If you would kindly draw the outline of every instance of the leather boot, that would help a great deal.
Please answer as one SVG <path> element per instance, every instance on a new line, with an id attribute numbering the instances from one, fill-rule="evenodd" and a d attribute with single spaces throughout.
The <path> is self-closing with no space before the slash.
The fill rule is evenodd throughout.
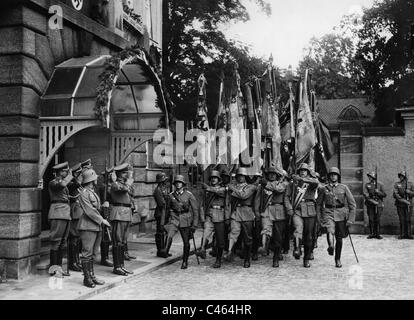
<path id="1" fill-rule="evenodd" d="M 124 263 L 124 259 L 126 255 L 125 252 L 125 245 L 121 245 L 123 246 L 120 246 L 120 260 L 121 268 L 125 273 L 129 274 L 133 274 L 135 272 L 129 271 L 129 270 L 125 268 Z"/>
<path id="2" fill-rule="evenodd" d="M 182 262 L 181 269 L 187 269 L 188 267 L 189 250 L 191 249 L 187 248 L 184 248 L 183 255 L 183 260 Z"/>
<path id="3" fill-rule="evenodd" d="M 314 253 L 312 248 L 311 251 L 309 255 L 309 260 L 312 261 L 314 260 Z"/>
<path id="4" fill-rule="evenodd" d="M 225 255 L 224 259 L 228 262 L 232 262 L 234 257 L 233 253 L 233 249 L 235 242 L 234 244 L 234 240 L 230 239 L 229 242 L 229 250 L 227 254 Z"/>
<path id="5" fill-rule="evenodd" d="M 250 260 L 251 250 L 251 246 L 246 246 L 244 257 L 244 268 L 250 268 Z"/>
<path id="6" fill-rule="evenodd" d="M 95 288 L 96 284 L 94 282 L 91 277 L 90 266 L 90 261 L 86 260 L 83 260 L 82 262 L 82 266 L 84 278 L 83 282 L 84 286 L 88 287 L 89 288 Z"/>
<path id="7" fill-rule="evenodd" d="M 96 277 L 94 271 L 93 259 L 92 258 L 89 262 L 90 269 L 89 267 L 90 273 L 90 277 L 95 284 L 98 285 L 104 285 L 105 283 L 104 281 L 100 280 L 97 278 Z"/>
<path id="8" fill-rule="evenodd" d="M 380 235 L 380 219 L 381 218 L 377 217 L 377 221 L 375 227 L 375 232 L 376 230 L 375 235 L 376 239 L 380 240 L 384 238 Z"/>
<path id="9" fill-rule="evenodd" d="M 50 260 L 49 267 L 56 266 L 58 265 L 58 251 L 56 250 L 50 250 Z M 56 274 L 54 273 L 52 274 L 50 275 L 53 276 Z"/>
<path id="10" fill-rule="evenodd" d="M 411 218 L 409 218 L 409 220 L 407 222 L 407 239 L 412 240 L 414 239 L 412 235 L 412 229 L 411 222 Z"/>
<path id="11" fill-rule="evenodd" d="M 219 268 L 221 267 L 221 263 L 223 252 L 223 248 L 217 248 L 216 260 L 213 266 L 213 268 Z"/>
<path id="12" fill-rule="evenodd" d="M 398 238 L 399 239 L 404 239 L 404 224 L 402 220 L 400 218 L 400 234 Z"/>
<path id="13" fill-rule="evenodd" d="M 310 257 L 311 249 L 310 247 L 305 245 L 304 248 L 304 259 L 303 263 L 305 268 L 310 268 Z"/>
<path id="14" fill-rule="evenodd" d="M 82 271 L 82 266 L 80 260 L 80 251 L 79 249 L 81 242 L 79 237 L 76 237 L 74 243 L 74 257 L 76 266 Z"/>
<path id="15" fill-rule="evenodd" d="M 69 270 L 77 272 L 81 272 L 83 270 L 80 268 L 77 267 L 76 262 L 75 253 L 76 255 L 75 248 L 74 239 L 70 239 L 68 242 L 68 260 L 67 258 L 68 268 Z"/>
<path id="16" fill-rule="evenodd" d="M 328 245 L 329 246 L 327 250 L 329 255 L 333 256 L 334 254 L 334 235 L 330 233 L 327 233 L 327 237 Z"/>
<path id="17" fill-rule="evenodd" d="M 296 237 L 294 240 L 294 248 L 293 255 L 297 261 L 298 260 L 299 260 L 301 256 L 301 250 L 300 243 L 300 239 Z"/>
<path id="18" fill-rule="evenodd" d="M 58 256 L 57 254 L 58 260 L 58 264 L 62 269 L 62 275 L 65 276 L 70 276 L 69 270 L 64 270 L 63 267 L 63 249 L 59 248 L 61 249 L 58 249 Z"/>
<path id="19" fill-rule="evenodd" d="M 374 226 L 373 221 L 370 220 L 369 223 L 370 234 L 367 238 L 367 239 L 371 239 L 375 238 L 375 234 L 373 224 Z"/>
<path id="20" fill-rule="evenodd" d="M 280 253 L 281 252 L 280 247 L 276 247 L 274 250 L 273 261 L 273 268 L 277 268 L 279 267 Z"/>
<path id="21" fill-rule="evenodd" d="M 171 247 L 173 239 L 171 238 L 167 238 L 167 241 L 165 249 L 162 250 L 160 254 L 160 257 L 164 258 L 168 258 L 170 256 L 169 251 Z"/>
<path id="22" fill-rule="evenodd" d="M 337 268 L 342 268 L 341 260 L 342 244 L 343 244 L 342 240 L 336 242 L 335 251 L 335 263 Z"/>
<path id="23" fill-rule="evenodd" d="M 109 267 L 113 267 L 114 266 L 113 263 L 108 260 L 109 256 L 109 247 L 110 243 L 108 242 L 101 242 L 101 260 L 100 264 L 103 266 Z"/>
<path id="24" fill-rule="evenodd" d="M 136 257 L 129 255 L 128 249 L 128 245 L 126 243 L 124 246 L 124 260 L 129 261 L 138 259 Z"/>
<path id="25" fill-rule="evenodd" d="M 163 234 L 159 233 L 156 233 L 155 235 L 155 239 L 157 250 L 157 257 L 162 257 L 162 250 L 164 250 L 165 249 L 164 238 Z"/>
<path id="26" fill-rule="evenodd" d="M 119 246 L 112 245 L 112 253 L 113 257 L 114 265 L 113 273 L 117 275 L 126 276 L 127 276 L 127 273 L 122 270 L 120 260 L 120 251 Z"/>

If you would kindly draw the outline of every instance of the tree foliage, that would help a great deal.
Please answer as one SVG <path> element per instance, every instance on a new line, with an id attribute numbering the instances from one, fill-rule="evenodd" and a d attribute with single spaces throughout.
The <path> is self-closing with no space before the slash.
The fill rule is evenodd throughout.
<path id="1" fill-rule="evenodd" d="M 249 75 L 263 73 L 265 62 L 252 56 L 247 46 L 227 40 L 220 30 L 221 25 L 233 22 L 249 20 L 248 12 L 240 0 L 233 1 L 225 0 L 165 0 L 164 4 L 163 33 L 163 63 L 166 85 L 172 100 L 176 106 L 176 116 L 181 119 L 193 119 L 197 106 L 197 77 L 205 71 L 208 82 L 208 99 L 213 105 L 209 113 L 214 114 L 216 107 L 215 102 L 218 98 L 219 77 L 226 62 L 232 58 L 239 63 L 239 70 L 242 80 L 246 82 Z M 271 14 L 271 6 L 264 0 L 250 0 L 256 2 L 266 14 Z"/>

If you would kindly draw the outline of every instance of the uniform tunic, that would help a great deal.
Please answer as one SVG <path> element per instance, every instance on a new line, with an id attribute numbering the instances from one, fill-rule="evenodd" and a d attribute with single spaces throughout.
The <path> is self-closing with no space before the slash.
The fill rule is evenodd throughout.
<path id="1" fill-rule="evenodd" d="M 367 207 L 367 213 L 370 221 L 374 221 L 376 219 L 375 215 L 381 216 L 383 211 L 384 205 L 383 199 L 386 197 L 386 193 L 384 191 L 383 184 L 379 182 L 377 182 L 377 186 L 373 183 L 370 183 L 370 182 L 365 184 L 365 192 L 363 193 L 365 200 L 365 204 Z M 378 202 L 378 206 L 369 201 L 373 200 Z M 375 191 L 377 187 L 378 190 L 378 194 L 377 195 Z"/>
<path id="2" fill-rule="evenodd" d="M 414 194 L 414 185 L 410 182 L 405 181 L 401 182 L 399 181 L 394 184 L 394 188 L 393 195 L 395 199 L 395 204 L 397 208 L 397 212 L 400 220 L 401 229 L 405 229 L 401 231 L 406 235 L 408 235 L 409 231 L 407 228 L 409 228 L 408 223 L 411 223 L 412 210 L 413 206 Z M 411 205 L 409 206 L 403 201 L 408 199 Z"/>
<path id="3" fill-rule="evenodd" d="M 78 226 L 79 220 L 82 214 L 82 210 L 80 206 L 79 201 L 80 192 L 82 191 L 82 187 L 80 183 L 78 182 L 76 178 L 73 178 L 71 182 L 68 185 L 70 203 L 71 215 L 72 221 L 71 219 L 70 226 L 70 238 L 77 238 L 79 237 L 79 233 L 77 228 Z"/>

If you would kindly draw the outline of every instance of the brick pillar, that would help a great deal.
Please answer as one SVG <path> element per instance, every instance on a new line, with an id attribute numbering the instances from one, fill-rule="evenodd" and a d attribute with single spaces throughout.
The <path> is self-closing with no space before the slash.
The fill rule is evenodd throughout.
<path id="1" fill-rule="evenodd" d="M 22 279 L 32 271 L 39 259 L 41 223 L 41 192 L 37 187 L 38 183 L 39 139 L 39 117 L 38 104 L 39 98 L 47 83 L 45 69 L 40 67 L 36 47 L 41 43 L 41 39 L 46 33 L 46 18 L 19 4 L 12 7 L 3 7 L 0 11 L 0 79 L 0 253 L 0 273 L 6 272 L 7 278 Z"/>

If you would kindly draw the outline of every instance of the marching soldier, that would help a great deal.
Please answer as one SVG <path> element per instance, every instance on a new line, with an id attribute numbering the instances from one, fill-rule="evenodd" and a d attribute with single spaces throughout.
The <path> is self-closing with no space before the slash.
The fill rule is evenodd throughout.
<path id="1" fill-rule="evenodd" d="M 238 168 L 236 175 L 237 185 L 230 184 L 228 188 L 231 193 L 231 208 L 232 213 L 231 218 L 231 229 L 229 239 L 229 251 L 226 260 L 231 261 L 233 253 L 233 248 L 240 234 L 243 233 L 244 249 L 245 250 L 244 257 L 244 268 L 250 268 L 250 258 L 252 246 L 252 234 L 255 220 L 260 219 L 259 215 L 256 216 L 252 208 L 254 195 L 256 191 L 256 186 L 252 185 L 246 183 L 247 171 L 245 168 Z"/>
<path id="2" fill-rule="evenodd" d="M 252 232 L 253 232 L 252 247 L 252 261 L 257 261 L 258 259 L 258 251 L 261 246 L 262 242 L 262 220 L 260 217 L 260 213 L 257 213 L 256 218 Z M 262 180 L 262 173 L 259 172 L 255 174 L 253 179 L 251 180 L 250 184 L 255 186 L 256 188 L 256 192 L 254 198 L 255 198 Z"/>
<path id="3" fill-rule="evenodd" d="M 50 266 L 58 266 L 62 267 L 63 252 L 66 248 L 67 240 L 70 228 L 71 214 L 68 184 L 72 181 L 73 177 L 67 161 L 66 163 L 59 164 L 53 167 L 56 175 L 56 178 L 49 183 L 48 187 L 51 203 L 48 216 L 50 224 L 50 240 L 51 244 L 50 257 Z M 62 271 L 62 276 L 70 276 L 69 272 Z"/>
<path id="4" fill-rule="evenodd" d="M 327 228 L 328 252 L 332 257 L 335 253 L 335 263 L 337 268 L 342 268 L 341 256 L 343 241 L 342 239 L 347 237 L 349 235 L 348 227 L 352 225 L 355 221 L 356 207 L 355 199 L 347 186 L 338 182 L 340 178 L 340 170 L 337 168 L 330 168 L 328 175 L 328 183 L 324 188 L 320 189 L 317 203 L 318 211 L 321 215 L 322 226 Z M 334 247 L 334 237 L 336 240 L 336 244 Z"/>
<path id="5" fill-rule="evenodd" d="M 112 174 L 114 171 L 114 167 L 110 168 L 105 168 L 105 172 L 102 172 L 103 179 L 102 184 L 99 189 L 99 193 L 101 201 L 104 205 L 101 211 L 102 216 L 105 220 L 109 220 L 111 198 L 110 193 L 112 181 Z M 111 241 L 109 234 L 109 232 L 104 225 L 102 232 L 102 239 L 100 248 L 101 250 L 101 260 L 100 265 L 108 267 L 113 267 L 113 263 L 109 259 L 109 252 Z"/>
<path id="6" fill-rule="evenodd" d="M 167 211 L 167 200 L 169 194 L 167 184 L 168 179 L 167 175 L 163 172 L 156 174 L 156 181 L 158 184 L 153 194 L 155 200 L 157 205 L 155 210 L 154 217 L 156 221 L 156 230 L 155 239 L 157 250 L 157 257 L 167 258 L 171 254 L 163 255 L 163 250 L 165 250 L 165 235 L 164 226 L 168 220 Z"/>
<path id="7" fill-rule="evenodd" d="M 365 204 L 367 207 L 367 211 L 369 219 L 369 224 L 370 234 L 367 239 L 374 239 L 372 238 L 383 239 L 380 235 L 380 218 L 381 218 L 384 206 L 383 199 L 387 196 L 383 188 L 383 184 L 377 181 L 377 176 L 375 172 L 371 173 L 368 173 L 369 182 L 365 184 L 365 192 L 363 193 L 365 200 Z"/>
<path id="8" fill-rule="evenodd" d="M 71 168 L 73 178 L 68 185 L 70 205 L 71 211 L 71 218 L 69 234 L 68 241 L 68 269 L 77 272 L 82 272 L 82 267 L 80 263 L 79 253 L 80 247 L 80 237 L 78 227 L 79 220 L 82 214 L 82 210 L 79 203 L 79 196 L 82 189 L 81 183 L 82 181 L 82 172 L 81 163 L 80 163 Z"/>
<path id="9" fill-rule="evenodd" d="M 283 173 L 272 167 L 267 170 L 267 181 L 263 179 L 255 198 L 255 212 L 257 212 L 261 215 L 263 228 L 262 231 L 264 250 L 267 253 L 269 242 L 272 237 L 273 241 L 274 253 L 273 260 L 273 267 L 275 268 L 279 267 L 279 260 L 283 260 L 283 256 L 281 254 L 282 243 L 286 225 L 286 215 L 284 201 L 287 184 L 283 180 Z"/>
<path id="10" fill-rule="evenodd" d="M 86 287 L 93 288 L 97 285 L 102 285 L 106 282 L 97 279 L 94 273 L 93 261 L 101 242 L 102 236 L 102 224 L 110 227 L 110 223 L 101 216 L 101 202 L 99 197 L 95 190 L 94 186 L 96 185 L 98 177 L 94 170 L 90 169 L 85 169 L 82 174 L 82 184 L 83 188 L 79 198 L 79 202 L 82 212 L 78 228 L 82 244 L 82 255 L 81 259 L 84 277 L 83 283 Z"/>
<path id="11" fill-rule="evenodd" d="M 291 228 L 291 221 L 292 217 L 288 216 L 286 220 L 285 221 L 285 232 L 283 238 L 283 245 L 282 252 L 283 254 L 287 254 L 289 253 L 290 245 L 291 233 L 292 235 Z M 288 186 L 290 182 L 289 176 L 288 172 L 284 170 L 282 171 L 283 175 L 283 180 Z M 287 209 L 285 206 L 285 211 L 287 214 Z"/>
<path id="12" fill-rule="evenodd" d="M 133 191 L 132 186 L 133 182 L 132 179 L 128 179 L 128 169 L 129 165 L 126 163 L 114 168 L 117 178 L 117 179 L 111 186 L 111 195 L 112 207 L 110 213 L 110 220 L 112 224 L 112 249 L 114 264 L 113 274 L 126 276 L 129 274 L 133 274 L 133 272 L 126 269 L 124 265 L 125 255 L 125 248 L 127 243 L 128 231 L 129 226 L 132 220 L 132 200 Z"/>
<path id="13" fill-rule="evenodd" d="M 190 252 L 190 242 L 198 225 L 198 204 L 193 194 L 187 190 L 183 189 L 186 184 L 183 175 L 177 175 L 174 180 L 175 191 L 169 194 L 168 200 L 170 215 L 169 223 L 167 226 L 168 232 L 166 249 L 163 251 L 164 255 L 168 255 L 173 239 L 177 232 L 180 232 L 183 242 L 183 261 L 180 269 L 188 269 L 188 260 Z"/>
<path id="14" fill-rule="evenodd" d="M 228 236 L 230 232 L 231 224 L 231 201 L 230 194 L 228 190 L 228 187 L 231 182 L 231 176 L 229 172 L 225 169 L 223 169 L 221 173 L 221 180 L 222 178 L 221 186 L 226 188 L 225 197 L 225 218 L 226 216 L 225 225 L 225 247 L 224 251 L 228 254 L 229 242 L 229 238 Z"/>
<path id="15" fill-rule="evenodd" d="M 294 234 L 294 250 L 293 255 L 296 259 L 300 259 L 301 253 L 301 249 L 300 244 L 302 239 L 304 246 L 304 267 L 309 269 L 313 244 L 314 232 L 316 222 L 317 214 L 315 206 L 315 193 L 318 186 L 318 180 L 311 177 L 311 172 L 307 164 L 302 164 L 298 170 L 299 176 L 295 175 L 292 176 L 293 181 L 289 185 L 285 198 L 285 205 L 290 216 L 292 216 L 293 224 L 295 229 Z"/>
<path id="16" fill-rule="evenodd" d="M 396 200 L 395 203 L 400 222 L 400 234 L 399 239 L 413 239 L 412 235 L 411 224 L 411 219 L 413 203 L 414 191 L 414 185 L 408 181 L 407 177 L 407 173 L 403 171 L 398 174 L 400 181 L 395 183 L 393 195 Z"/>
<path id="17" fill-rule="evenodd" d="M 212 268 L 220 268 L 224 249 L 225 247 L 225 221 L 230 219 L 229 211 L 225 211 L 226 203 L 226 199 L 227 187 L 220 186 L 221 178 L 219 171 L 212 171 L 210 178 L 210 186 L 204 184 L 203 186 L 206 191 L 206 204 L 204 212 L 206 217 L 201 216 L 202 221 L 206 223 L 210 220 L 213 224 L 217 250 L 216 255 L 216 260 Z M 208 234 L 202 237 L 208 239 Z M 205 225 L 204 231 L 209 230 Z M 204 258 L 205 256 L 205 250 L 204 252 Z"/>

